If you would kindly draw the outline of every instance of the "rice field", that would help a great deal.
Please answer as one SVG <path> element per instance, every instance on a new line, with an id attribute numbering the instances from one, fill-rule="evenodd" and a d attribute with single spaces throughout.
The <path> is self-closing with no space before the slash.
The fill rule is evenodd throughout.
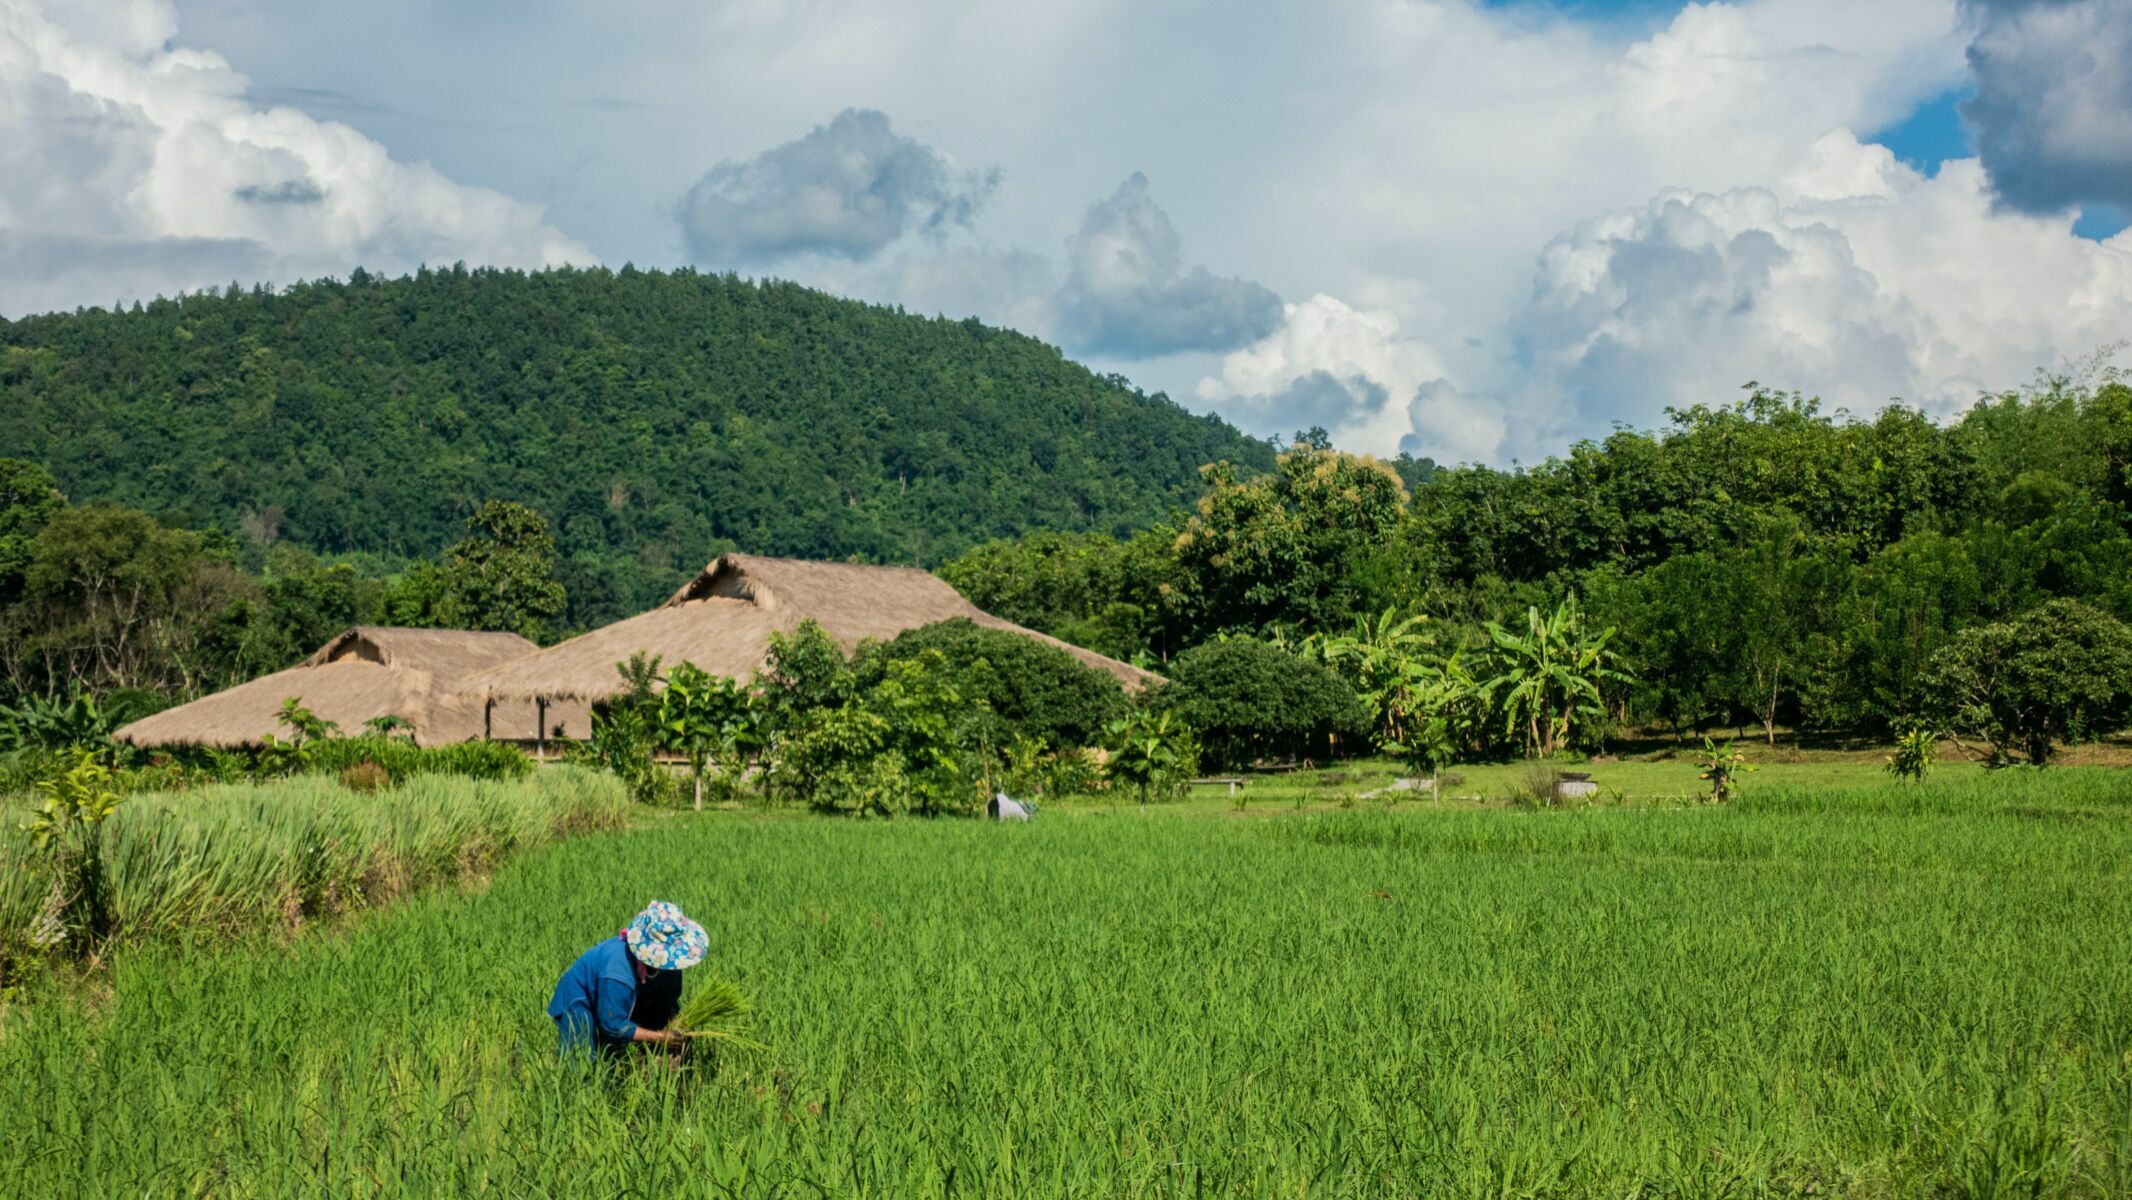
<path id="1" fill-rule="evenodd" d="M 1755 786 L 1734 806 L 1529 811 L 1421 805 L 1319 812 L 1063 807 L 1016 828 L 961 821 L 860 822 L 741 812 L 665 815 L 539 849 L 499 869 L 483 891 L 436 889 L 300 937 L 185 947 L 156 941 L 114 957 L 101 987 L 16 998 L 0 1033 L 0 1176 L 37 1195 L 1155 1196 L 2132 1196 L 2132 775 L 2073 768 L 1838 791 Z M 723 1050 L 713 1070 L 583 1076 L 558 1061 L 543 1007 L 557 971 L 652 897 L 677 901 L 712 933 L 702 977 L 731 980 L 754 1002 L 749 1049 Z"/>

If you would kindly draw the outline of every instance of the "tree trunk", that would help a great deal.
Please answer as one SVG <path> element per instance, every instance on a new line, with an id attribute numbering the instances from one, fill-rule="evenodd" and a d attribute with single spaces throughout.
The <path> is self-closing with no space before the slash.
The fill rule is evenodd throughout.
<path id="1" fill-rule="evenodd" d="M 703 765 L 700 761 L 693 764 L 694 802 L 694 811 L 700 812 L 703 808 Z"/>
<path id="2" fill-rule="evenodd" d="M 1781 662 L 1772 672 L 1768 705 L 1764 717 L 1765 730 L 1769 747 L 1774 748 L 1774 722 L 1781 676 Z"/>

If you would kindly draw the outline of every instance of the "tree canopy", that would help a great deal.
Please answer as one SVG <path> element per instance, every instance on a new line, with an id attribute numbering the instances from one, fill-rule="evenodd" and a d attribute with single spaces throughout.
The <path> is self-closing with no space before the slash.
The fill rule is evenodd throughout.
<path id="1" fill-rule="evenodd" d="M 128 309 L 0 320 L 0 445 L 49 471 L 72 501 L 122 504 L 184 528 L 230 536 L 247 555 L 286 541 L 328 558 L 373 558 L 377 573 L 440 554 L 488 500 L 515 500 L 548 520 L 570 604 L 560 624 L 580 629 L 638 612 L 664 598 L 684 575 L 724 551 L 935 565 L 976 543 L 1044 528 L 1127 536 L 1191 502 L 1201 465 L 1225 459 L 1259 470 L 1272 465 L 1270 446 L 1065 359 L 1058 350 L 1021 334 L 836 298 L 795 285 L 681 271 L 562 269 L 540 272 L 454 267 L 394 280 L 374 277 L 182 296 Z"/>

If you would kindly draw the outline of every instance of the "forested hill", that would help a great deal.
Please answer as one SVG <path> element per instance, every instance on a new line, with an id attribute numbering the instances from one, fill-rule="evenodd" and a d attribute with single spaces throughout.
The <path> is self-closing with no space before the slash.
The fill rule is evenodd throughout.
<path id="1" fill-rule="evenodd" d="M 703 274 L 567 269 L 536 273 L 458 268 L 389 281 L 358 272 L 348 281 L 190 296 L 126 310 L 0 320 L 0 446 L 49 467 L 73 502 L 112 502 L 259 542 L 283 539 L 328 554 L 372 553 L 394 560 L 432 555 L 463 533 L 466 516 L 492 497 L 528 502 L 551 520 L 576 622 L 615 617 L 661 598 L 678 577 L 721 550 L 933 564 L 976 542 L 1038 528 L 1125 533 L 1196 497 L 1199 465 L 1219 459 L 1270 467 L 1272 449 L 1219 422 L 1087 371 L 1041 341 L 967 321 L 931 320 L 790 285 Z"/>

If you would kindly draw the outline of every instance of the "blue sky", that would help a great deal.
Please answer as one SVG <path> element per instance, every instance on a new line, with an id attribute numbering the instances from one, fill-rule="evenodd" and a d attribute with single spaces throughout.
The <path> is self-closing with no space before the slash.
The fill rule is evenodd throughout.
<path id="1" fill-rule="evenodd" d="M 0 30 L 0 146 L 0 315 L 219 285 L 441 263 L 682 265 L 790 278 L 842 294 L 1014 327 L 1260 434 L 1322 424 L 1349 448 L 1501 462 L 1543 454 L 1616 423 L 1651 424 L 1671 405 L 1728 400 L 1748 380 L 1808 391 L 1861 412 L 1897 398 L 1940 415 L 2132 334 L 2132 6 L 2117 0 L 1731 0 L 1704 4 L 1442 0 L 1233 1 L 773 0 L 641 0 L 622 9 L 410 0 L 11 0 Z"/>

